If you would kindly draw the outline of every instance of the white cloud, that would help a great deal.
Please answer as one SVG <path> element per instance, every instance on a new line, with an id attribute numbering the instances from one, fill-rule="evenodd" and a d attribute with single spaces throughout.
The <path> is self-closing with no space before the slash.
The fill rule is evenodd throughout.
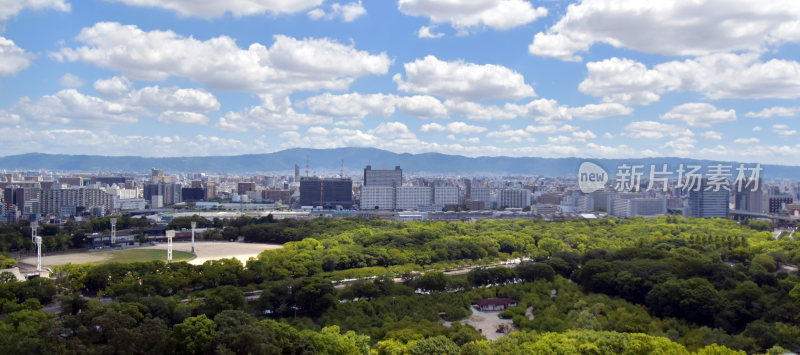
<path id="1" fill-rule="evenodd" d="M 580 107 L 571 108 L 569 112 L 575 117 L 585 120 L 594 120 L 608 117 L 629 115 L 633 113 L 633 109 L 618 103 L 603 103 L 601 104 L 590 104 Z"/>
<path id="2" fill-rule="evenodd" d="M 674 125 L 661 123 L 654 121 L 637 121 L 629 124 L 623 129 L 626 131 L 625 135 L 631 138 L 652 139 L 658 139 L 670 136 L 671 137 L 676 137 L 685 136 L 689 137 L 694 136 L 694 133 L 687 129 Z"/>
<path id="3" fill-rule="evenodd" d="M 783 107 L 775 106 L 777 107 L 765 108 L 759 112 L 749 112 L 745 115 L 748 117 L 766 119 L 774 117 L 792 117 L 798 115 L 800 112 L 800 107 Z"/>
<path id="4" fill-rule="evenodd" d="M 431 39 L 440 38 L 444 36 L 444 33 L 436 33 L 432 32 L 435 28 L 437 26 L 421 26 L 419 30 L 418 31 L 418 38 L 424 38 Z"/>
<path id="5" fill-rule="evenodd" d="M 15 75 L 29 66 L 32 62 L 34 56 L 16 45 L 12 40 L 0 36 L 0 77 L 6 77 Z"/>
<path id="6" fill-rule="evenodd" d="M 446 125 L 446 129 L 450 132 L 456 134 L 473 134 L 485 132 L 488 128 L 478 126 L 470 125 L 463 122 L 451 122 Z"/>
<path id="7" fill-rule="evenodd" d="M 102 96 L 107 97 L 120 97 L 130 92 L 133 88 L 133 83 L 125 77 L 117 76 L 106 79 L 97 79 L 93 85 L 95 91 Z"/>
<path id="8" fill-rule="evenodd" d="M 20 122 L 20 118 L 19 115 L 8 112 L 5 110 L 0 109 L 0 123 L 7 125 L 14 124 Z"/>
<path id="9" fill-rule="evenodd" d="M 440 60 L 434 56 L 429 55 L 424 58 L 404 64 L 406 79 L 404 80 L 401 74 L 397 74 L 392 78 L 397 84 L 400 91 L 432 95 L 453 99 L 466 100 L 505 99 L 519 99 L 536 96 L 534 89 L 526 83 L 522 75 L 504 66 L 490 64 L 482 65 L 465 62 L 461 60 L 448 62 Z"/>
<path id="10" fill-rule="evenodd" d="M 10 110 L 22 117 L 44 124 L 75 124 L 102 125 L 137 122 L 139 115 L 144 112 L 141 108 L 121 103 L 106 101 L 100 98 L 84 95 L 73 89 L 65 89 L 53 95 L 46 95 L 34 100 L 23 96 Z"/>
<path id="11" fill-rule="evenodd" d="M 45 10 L 47 9 L 65 12 L 69 12 L 71 9 L 70 5 L 64 0 L 3 0 L 0 4 L 0 21 L 4 21 L 24 10 L 28 9 L 33 10 Z"/>
<path id="12" fill-rule="evenodd" d="M 773 132 L 779 135 L 788 137 L 794 135 L 798 132 L 795 130 L 790 128 L 788 125 L 784 124 L 777 124 L 773 125 Z"/>
<path id="13" fill-rule="evenodd" d="M 597 97 L 603 97 L 603 101 L 637 105 L 645 105 L 659 100 L 662 93 L 670 81 L 677 81 L 669 78 L 659 71 L 647 69 L 645 65 L 629 59 L 622 59 L 614 57 L 603 61 L 587 63 L 588 77 L 580 83 L 578 89 L 583 93 Z"/>
<path id="14" fill-rule="evenodd" d="M 741 144 L 755 144 L 760 142 L 761 141 L 757 138 L 753 137 L 749 138 L 738 138 L 734 140 L 734 143 Z"/>
<path id="15" fill-rule="evenodd" d="M 751 129 L 755 132 L 759 132 L 762 131 L 762 128 L 759 126 L 755 126 Z"/>
<path id="16" fill-rule="evenodd" d="M 572 135 L 573 140 L 577 142 L 586 142 L 587 140 L 594 139 L 597 137 L 592 131 L 588 130 L 582 132 L 580 131 L 573 132 Z"/>
<path id="17" fill-rule="evenodd" d="M 199 89 L 187 89 L 175 87 L 167 87 L 151 86 L 130 93 L 126 100 L 132 104 L 153 109 L 184 111 L 197 111 L 206 112 L 219 110 L 220 104 L 216 97 L 210 93 Z"/>
<path id="18" fill-rule="evenodd" d="M 446 130 L 446 127 L 440 124 L 436 123 L 429 123 L 421 126 L 420 131 L 424 133 L 435 132 L 442 132 Z"/>
<path id="19" fill-rule="evenodd" d="M 542 133 L 551 134 L 561 132 L 569 132 L 576 131 L 580 128 L 566 124 L 561 126 L 551 125 L 546 125 L 536 126 L 530 125 L 526 127 L 525 131 L 531 133 Z"/>
<path id="20" fill-rule="evenodd" d="M 748 0 L 682 0 L 660 1 L 621 0 L 585 0 L 579 3 L 569 5 L 564 16 L 545 32 L 537 33 L 528 49 L 531 54 L 569 60 L 582 60 L 576 53 L 588 51 L 594 43 L 603 43 L 619 48 L 626 48 L 641 52 L 683 56 L 696 56 L 722 52 L 754 50 L 800 40 L 800 3 L 793 0 L 775 0 L 767 2 Z"/>
<path id="21" fill-rule="evenodd" d="M 674 122 L 679 121 L 684 122 L 690 126 L 697 127 L 709 127 L 714 124 L 726 122 L 731 122 L 736 120 L 736 114 L 735 110 L 719 110 L 711 104 L 703 103 L 687 103 L 675 107 L 670 111 L 660 116 L 662 120 Z"/>
<path id="22" fill-rule="evenodd" d="M 391 61 L 385 53 L 377 55 L 355 49 L 352 45 L 344 45 L 327 38 L 317 39 L 308 38 L 300 40 L 277 34 L 270 48 L 258 43 L 251 44 L 246 50 L 240 48 L 231 37 L 223 36 L 203 41 L 179 35 L 171 31 L 143 31 L 134 25 L 124 26 L 118 23 L 101 22 L 82 30 L 76 39 L 88 45 L 80 48 L 64 48 L 50 55 L 58 61 L 82 61 L 106 69 L 118 71 L 131 78 L 143 80 L 165 80 L 171 77 L 184 77 L 211 88 L 286 95 L 297 90 L 345 90 L 356 78 L 371 74 L 386 74 Z"/>
<path id="23" fill-rule="evenodd" d="M 383 122 L 373 129 L 367 133 L 384 136 L 391 139 L 415 139 L 416 137 L 413 132 L 410 131 L 406 125 L 400 122 Z"/>
<path id="24" fill-rule="evenodd" d="M 356 92 L 338 95 L 327 93 L 306 99 L 303 103 L 312 113 L 322 115 L 344 118 L 361 119 L 369 115 L 388 117 L 395 114 L 396 109 L 408 114 L 423 118 L 443 118 L 448 116 L 447 108 L 436 98 L 424 95 L 410 96 L 400 96 L 389 94 L 360 94 Z"/>
<path id="25" fill-rule="evenodd" d="M 712 140 L 722 140 L 722 134 L 718 132 L 709 130 L 701 133 L 700 134 L 701 137 Z"/>
<path id="26" fill-rule="evenodd" d="M 547 15 L 547 9 L 543 7 L 534 8 L 530 2 L 523 0 L 399 0 L 398 9 L 406 15 L 428 17 L 432 23 L 449 23 L 452 27 L 464 31 L 478 27 L 487 27 L 497 30 L 505 30 L 527 24 L 539 18 Z"/>
<path id="27" fill-rule="evenodd" d="M 539 124 L 548 125 L 560 124 L 566 121 L 572 120 L 572 116 L 568 107 L 564 105 L 559 105 L 557 101 L 552 99 L 538 99 L 522 106 L 518 106 L 522 111 L 521 116 L 530 117 Z"/>
<path id="28" fill-rule="evenodd" d="M 239 0 L 217 1 L 177 0 L 106 0 L 113 2 L 120 2 L 132 6 L 155 7 L 175 11 L 183 16 L 188 16 L 206 18 L 211 18 L 220 17 L 228 13 L 236 17 L 265 14 L 277 15 L 284 14 L 293 14 L 301 12 L 320 5 L 324 0 Z"/>
<path id="29" fill-rule="evenodd" d="M 361 94 L 356 92 L 339 95 L 335 95 L 328 93 L 306 99 L 304 103 L 312 113 L 321 115 L 348 118 L 360 119 L 370 115 L 388 117 L 394 114 L 397 97 L 393 95 L 381 94 Z"/>
<path id="30" fill-rule="evenodd" d="M 206 125 L 209 121 L 208 117 L 200 113 L 192 112 L 170 111 L 165 111 L 158 116 L 158 121 L 164 123 L 178 123 L 187 124 Z"/>
<path id="31" fill-rule="evenodd" d="M 679 137 L 666 143 L 664 146 L 666 148 L 672 148 L 678 151 L 686 151 L 695 147 L 696 140 L 690 137 L 683 136 L 685 137 Z"/>
<path id="32" fill-rule="evenodd" d="M 420 118 L 446 118 L 448 115 L 448 111 L 444 104 L 434 97 L 425 95 L 414 95 L 416 96 L 399 97 L 397 103 L 398 109 L 404 113 L 416 116 Z"/>
<path id="33" fill-rule="evenodd" d="M 490 132 L 486 134 L 486 137 L 508 142 L 522 142 L 522 140 L 530 137 L 529 133 L 523 130 L 519 129 L 513 129 L 508 125 L 502 125 L 498 131 Z"/>
<path id="34" fill-rule="evenodd" d="M 289 97 L 277 96 L 261 95 L 262 104 L 258 106 L 249 107 L 237 112 L 230 111 L 221 117 L 215 126 L 219 129 L 226 131 L 239 132 L 245 132 L 252 129 L 259 130 L 297 130 L 301 126 L 310 126 L 326 124 L 332 124 L 333 120 L 329 117 L 299 113 L 294 110 Z"/>
<path id="35" fill-rule="evenodd" d="M 82 86 L 86 83 L 79 77 L 70 73 L 66 73 L 60 78 L 59 83 L 62 87 L 69 88 L 77 88 Z"/>
<path id="36" fill-rule="evenodd" d="M 307 13 L 312 20 L 318 20 L 324 18 L 329 20 L 338 18 L 345 22 L 350 22 L 367 13 L 360 0 L 357 2 L 351 2 L 343 5 L 339 3 L 333 3 L 330 8 L 330 11 L 326 13 L 322 8 L 315 8 Z"/>
<path id="37" fill-rule="evenodd" d="M 614 102 L 626 104 L 643 105 L 658 101 L 663 93 L 677 91 L 691 91 L 701 93 L 704 97 L 712 100 L 738 98 L 759 99 L 767 98 L 788 99 L 800 98 L 800 63 L 795 61 L 772 59 L 765 62 L 760 60 L 760 53 L 753 52 L 740 54 L 715 54 L 682 61 L 672 61 L 656 65 L 653 69 L 648 69 L 644 64 L 628 59 L 613 58 L 597 62 L 587 63 L 588 77 L 578 86 L 581 92 L 597 97 L 602 97 L 604 102 Z"/>
<path id="38" fill-rule="evenodd" d="M 503 108 L 491 105 L 484 105 L 468 101 L 446 100 L 444 104 L 448 110 L 449 113 L 464 116 L 470 120 L 484 121 L 493 120 L 509 120 L 517 118 L 523 111 L 519 109 L 515 109 L 516 106 L 510 104 Z"/>

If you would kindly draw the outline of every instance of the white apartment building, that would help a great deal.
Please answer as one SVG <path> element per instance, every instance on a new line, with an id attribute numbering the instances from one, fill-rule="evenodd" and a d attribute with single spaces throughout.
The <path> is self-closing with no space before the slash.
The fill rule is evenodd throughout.
<path id="1" fill-rule="evenodd" d="M 522 208 L 527 207 L 531 205 L 531 192 L 526 189 L 502 189 L 499 191 L 498 202 L 498 207 L 517 208 Z"/>
<path id="2" fill-rule="evenodd" d="M 382 210 L 391 210 L 395 209 L 395 188 L 390 186 L 363 186 L 361 189 L 361 201 L 360 206 L 362 210 L 373 210 L 377 205 L 377 209 Z"/>
<path id="3" fill-rule="evenodd" d="M 431 206 L 432 188 L 425 186 L 403 186 L 396 189 L 396 210 L 415 210 L 422 206 Z"/>
<path id="4" fill-rule="evenodd" d="M 434 204 L 446 206 L 447 205 L 455 205 L 459 204 L 460 195 L 458 187 L 454 186 L 436 186 L 434 189 Z"/>

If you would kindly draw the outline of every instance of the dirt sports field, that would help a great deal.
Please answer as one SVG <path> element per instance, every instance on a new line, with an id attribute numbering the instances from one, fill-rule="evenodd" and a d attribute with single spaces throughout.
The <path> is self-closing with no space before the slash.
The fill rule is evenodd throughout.
<path id="1" fill-rule="evenodd" d="M 281 245 L 254 243 L 222 242 L 199 242 L 195 244 L 196 257 L 192 258 L 191 252 L 191 243 L 187 242 L 173 243 L 173 260 L 177 261 L 188 260 L 192 264 L 201 264 L 208 260 L 212 260 L 235 257 L 244 263 L 249 257 L 255 257 L 264 250 L 279 249 Z M 166 259 L 166 253 L 167 245 L 165 243 L 152 246 L 146 246 L 113 251 L 86 251 L 53 255 L 43 255 L 42 260 L 43 267 L 51 267 L 68 263 L 78 264 L 87 263 L 124 262 L 143 261 L 157 259 Z M 20 262 L 21 269 L 30 266 L 36 267 L 36 256 L 29 256 L 23 258 Z"/>

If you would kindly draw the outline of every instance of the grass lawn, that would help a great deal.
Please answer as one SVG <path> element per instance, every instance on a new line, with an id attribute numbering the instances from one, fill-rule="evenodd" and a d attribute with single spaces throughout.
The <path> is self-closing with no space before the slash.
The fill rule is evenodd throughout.
<path id="1" fill-rule="evenodd" d="M 167 250 L 147 249 L 130 249 L 126 250 L 118 250 L 106 253 L 111 256 L 101 263 L 108 263 L 112 262 L 123 263 L 139 262 L 143 261 L 160 260 L 166 261 Z M 187 261 L 192 259 L 196 256 L 188 252 L 173 250 L 173 262 Z"/>

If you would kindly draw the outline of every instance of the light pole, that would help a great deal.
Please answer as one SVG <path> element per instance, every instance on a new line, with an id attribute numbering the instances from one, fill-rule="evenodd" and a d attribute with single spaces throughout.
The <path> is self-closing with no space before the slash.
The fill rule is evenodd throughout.
<path id="1" fill-rule="evenodd" d="M 116 218 L 112 218 L 110 219 L 111 231 L 111 246 L 113 247 L 116 241 Z"/>
<path id="2" fill-rule="evenodd" d="M 38 236 L 34 237 L 34 241 L 37 247 L 37 272 L 41 274 L 41 255 L 42 237 Z"/>
<path id="3" fill-rule="evenodd" d="M 30 222 L 31 234 L 31 239 L 32 243 L 35 243 L 35 239 L 38 226 L 38 223 L 36 222 Z"/>
<path id="4" fill-rule="evenodd" d="M 191 251 L 194 255 L 195 251 L 195 229 L 197 224 L 196 221 L 191 221 L 190 226 L 191 224 L 191 242 L 192 242 L 191 247 Z"/>
<path id="5" fill-rule="evenodd" d="M 166 231 L 166 237 L 168 242 L 167 257 L 167 262 L 171 264 L 173 253 L 173 239 L 175 235 L 175 231 L 173 230 L 170 230 Z"/>

